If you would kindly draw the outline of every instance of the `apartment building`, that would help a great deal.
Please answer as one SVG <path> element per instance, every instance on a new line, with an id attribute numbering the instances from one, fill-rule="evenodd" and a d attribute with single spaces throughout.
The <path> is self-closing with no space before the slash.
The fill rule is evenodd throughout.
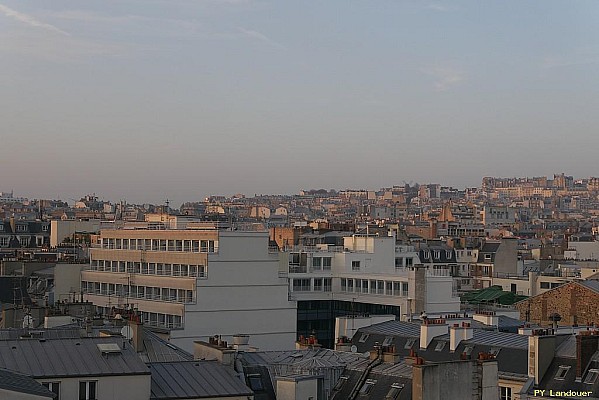
<path id="1" fill-rule="evenodd" d="M 220 231 L 213 229 L 162 230 L 142 229 L 101 230 L 97 245 L 91 251 L 90 267 L 81 273 L 81 285 L 84 299 L 94 303 L 102 313 L 112 313 L 114 308 L 136 307 L 141 314 L 145 324 L 167 332 L 172 342 L 185 349 L 191 349 L 195 340 L 206 340 L 216 334 L 222 335 L 224 341 L 238 333 L 251 334 L 253 344 L 261 349 L 274 350 L 294 347 L 296 326 L 296 304 L 288 298 L 286 278 L 278 276 L 278 255 L 269 253 L 267 232 Z"/>
<path id="2" fill-rule="evenodd" d="M 418 253 L 414 247 L 397 245 L 394 237 L 384 237 L 369 235 L 351 235 L 343 238 L 343 246 L 320 244 L 312 246 L 299 246 L 281 255 L 281 270 L 288 272 L 291 298 L 298 301 L 298 335 L 315 335 L 324 346 L 332 346 L 334 338 L 334 321 L 336 317 L 345 315 L 384 314 L 394 315 L 399 319 L 416 312 L 459 312 L 460 305 L 459 298 L 455 295 L 453 282 L 449 268 L 428 268 L 422 265 Z"/>

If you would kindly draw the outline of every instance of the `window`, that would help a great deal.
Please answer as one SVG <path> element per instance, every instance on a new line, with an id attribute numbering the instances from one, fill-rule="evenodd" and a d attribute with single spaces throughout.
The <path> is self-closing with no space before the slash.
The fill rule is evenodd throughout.
<path id="1" fill-rule="evenodd" d="M 347 290 L 347 279 L 345 278 L 341 278 L 341 290 L 342 292 L 346 292 Z"/>
<path id="2" fill-rule="evenodd" d="M 368 339 L 370 335 L 367 333 L 363 333 L 360 338 L 359 341 L 360 343 L 364 343 Z"/>
<path id="3" fill-rule="evenodd" d="M 360 261 L 352 261 L 352 271 L 359 271 L 360 269 Z"/>
<path id="4" fill-rule="evenodd" d="M 571 367 L 569 366 L 560 365 L 558 370 L 554 378 L 554 379 L 559 380 L 564 380 L 568 372 Z"/>
<path id="5" fill-rule="evenodd" d="M 313 282 L 314 282 L 314 291 L 322 291 L 323 289 L 323 279 L 321 278 L 315 278 Z"/>
<path id="6" fill-rule="evenodd" d="M 323 256 L 322 261 L 323 270 L 329 270 L 331 269 L 332 261 L 332 257 L 324 257 Z"/>
<path id="7" fill-rule="evenodd" d="M 250 374 L 252 375 L 248 375 L 248 384 L 253 391 L 264 391 L 264 386 L 262 382 L 261 376 L 257 374 Z"/>
<path id="8" fill-rule="evenodd" d="M 407 340 L 405 346 L 404 344 L 404 349 L 411 349 L 416 341 L 416 338 L 411 338 Z"/>
<path id="9" fill-rule="evenodd" d="M 436 250 L 432 253 L 434 254 L 434 259 L 435 259 L 439 260 L 440 258 L 440 251 Z"/>
<path id="10" fill-rule="evenodd" d="M 395 267 L 396 269 L 403 268 L 404 259 L 401 257 L 396 257 L 395 260 Z"/>
<path id="11" fill-rule="evenodd" d="M 541 282 L 540 284 L 540 288 L 543 289 L 549 289 L 550 287 L 550 283 L 548 282 Z"/>
<path id="12" fill-rule="evenodd" d="M 339 379 L 333 388 L 333 391 L 337 391 L 341 389 L 344 384 L 348 381 L 349 377 L 347 376 L 340 376 Z"/>
<path id="13" fill-rule="evenodd" d="M 489 353 L 495 357 L 497 357 L 498 353 L 500 352 L 500 348 L 491 348 L 489 351 Z"/>
<path id="14" fill-rule="evenodd" d="M 463 353 L 464 354 L 468 356 L 470 356 L 474 348 L 474 346 L 468 345 L 470 346 L 465 346 Z"/>
<path id="15" fill-rule="evenodd" d="M 443 341 L 439 341 L 436 346 L 435 349 L 435 351 L 439 352 L 443 350 L 446 344 L 447 343 Z"/>
<path id="16" fill-rule="evenodd" d="M 310 285 L 311 284 L 310 279 L 294 279 L 293 282 L 293 290 L 294 292 L 299 291 L 309 291 L 311 290 Z"/>
<path id="17" fill-rule="evenodd" d="M 491 260 L 491 254 L 485 254 L 484 257 L 485 260 Z"/>
<path id="18" fill-rule="evenodd" d="M 402 294 L 403 296 L 407 296 L 408 294 L 408 282 L 402 282 Z"/>
<path id="19" fill-rule="evenodd" d="M 596 382 L 599 375 L 599 370 L 597 369 L 590 369 L 587 374 L 584 380 L 584 383 L 587 384 L 593 384 Z"/>
<path id="20" fill-rule="evenodd" d="M 405 266 L 408 267 L 412 267 L 413 265 L 413 258 L 411 257 L 407 258 L 405 258 Z"/>
<path id="21" fill-rule="evenodd" d="M 56 395 L 55 399 L 58 400 L 60 399 L 60 382 L 45 382 L 41 384 L 48 389 L 48 390 Z"/>
<path id="22" fill-rule="evenodd" d="M 360 395 L 365 395 L 369 394 L 376 383 L 377 382 L 376 380 L 368 379 L 367 379 L 360 389 L 359 392 Z"/>
<path id="23" fill-rule="evenodd" d="M 332 278 L 324 278 L 324 291 L 327 292 L 331 292 L 332 290 Z"/>
<path id="24" fill-rule="evenodd" d="M 390 346 L 393 341 L 393 337 L 391 336 L 386 336 L 384 340 L 382 345 L 385 346 Z"/>
<path id="25" fill-rule="evenodd" d="M 79 381 L 79 400 L 97 400 L 96 391 L 97 381 Z"/>
<path id="26" fill-rule="evenodd" d="M 312 261 L 312 265 L 313 269 L 317 270 L 321 270 L 322 266 L 322 258 L 320 257 L 313 257 Z"/>
<path id="27" fill-rule="evenodd" d="M 389 391 L 385 397 L 386 400 L 396 400 L 398 397 L 401 391 L 404 387 L 404 385 L 399 383 L 393 383 Z"/>
<path id="28" fill-rule="evenodd" d="M 500 386 L 500 400 L 512 400 L 512 391 L 511 387 L 508 387 Z"/>

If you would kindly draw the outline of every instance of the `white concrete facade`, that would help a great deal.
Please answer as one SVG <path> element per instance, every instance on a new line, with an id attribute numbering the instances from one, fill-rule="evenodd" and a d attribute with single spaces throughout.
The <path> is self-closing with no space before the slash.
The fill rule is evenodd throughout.
<path id="1" fill-rule="evenodd" d="M 289 288 L 292 298 L 299 300 L 336 300 L 374 304 L 399 306 L 403 315 L 416 311 L 417 299 L 421 299 L 418 305 L 428 312 L 454 312 L 460 310 L 460 302 L 453 289 L 453 280 L 448 270 L 439 271 L 427 270 L 420 275 L 416 271 L 420 264 L 418 254 L 412 246 L 396 246 L 394 237 L 361 236 L 356 235 L 344 238 L 343 248 L 324 245 L 313 247 L 302 247 L 281 256 L 281 270 L 289 272 Z M 422 279 L 422 289 L 417 283 L 417 279 Z"/>
<path id="2" fill-rule="evenodd" d="M 146 325 L 169 330 L 170 338 L 178 347 L 191 351 L 195 340 L 206 340 L 215 335 L 222 335 L 222 340 L 231 341 L 233 334 L 250 334 L 250 344 L 263 350 L 281 350 L 295 347 L 297 304 L 289 299 L 287 279 L 279 274 L 278 254 L 269 253 L 268 232 L 253 232 L 202 230 L 102 230 L 99 248 L 92 249 L 90 269 L 81 273 L 81 284 L 85 299 L 108 311 L 114 306 L 122 307 L 133 306 L 139 310 Z"/>

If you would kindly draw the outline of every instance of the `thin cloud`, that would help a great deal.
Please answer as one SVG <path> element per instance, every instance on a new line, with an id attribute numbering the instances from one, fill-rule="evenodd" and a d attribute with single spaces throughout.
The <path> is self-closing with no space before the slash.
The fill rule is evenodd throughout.
<path id="1" fill-rule="evenodd" d="M 448 11 L 448 8 L 440 4 L 436 3 L 431 3 L 426 6 L 426 8 L 433 11 L 442 12 Z"/>
<path id="2" fill-rule="evenodd" d="M 0 4 L 0 11 L 6 16 L 13 19 L 23 23 L 31 26 L 48 30 L 59 33 L 63 35 L 70 36 L 68 33 L 50 24 L 44 23 L 40 21 L 29 15 L 19 12 L 8 7 L 4 5 Z"/>
<path id="3" fill-rule="evenodd" d="M 271 39 L 265 35 L 259 32 L 252 30 L 246 29 L 238 26 L 238 30 L 245 36 L 260 41 L 269 45 L 280 49 L 287 50 L 285 46 Z"/>
<path id="4" fill-rule="evenodd" d="M 462 82 L 464 79 L 463 73 L 452 68 L 446 67 L 437 67 L 433 68 L 426 68 L 422 69 L 422 72 L 433 77 L 434 79 L 434 89 L 439 92 L 446 91 Z"/>

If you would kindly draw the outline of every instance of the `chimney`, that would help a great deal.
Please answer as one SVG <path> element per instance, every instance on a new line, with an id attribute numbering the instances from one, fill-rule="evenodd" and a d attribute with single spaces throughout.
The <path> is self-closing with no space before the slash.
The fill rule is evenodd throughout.
<path id="1" fill-rule="evenodd" d="M 141 352 L 144 350 L 144 346 L 143 339 L 144 341 L 143 325 L 142 323 L 133 319 L 128 320 L 128 325 L 131 330 L 131 338 L 133 346 L 136 352 Z"/>
<path id="2" fill-rule="evenodd" d="M 454 352 L 457 348 L 462 340 L 469 340 L 473 338 L 473 329 L 470 323 L 466 322 L 462 322 L 461 326 L 458 324 L 454 324 L 450 329 L 450 351 Z"/>
<path id="3" fill-rule="evenodd" d="M 426 349 L 434 337 L 440 336 L 448 333 L 448 325 L 444 319 L 423 319 L 420 332 L 420 349 Z"/>
<path id="4" fill-rule="evenodd" d="M 536 329 L 530 337 L 529 335 L 528 354 L 528 376 L 534 379 L 535 386 L 539 384 L 554 358 L 555 352 L 555 335 L 545 335 L 546 331 L 536 331 Z"/>
<path id="5" fill-rule="evenodd" d="M 593 355 L 598 349 L 599 336 L 595 335 L 595 332 L 583 331 L 576 336 L 576 380 L 581 381 L 585 371 Z"/>

